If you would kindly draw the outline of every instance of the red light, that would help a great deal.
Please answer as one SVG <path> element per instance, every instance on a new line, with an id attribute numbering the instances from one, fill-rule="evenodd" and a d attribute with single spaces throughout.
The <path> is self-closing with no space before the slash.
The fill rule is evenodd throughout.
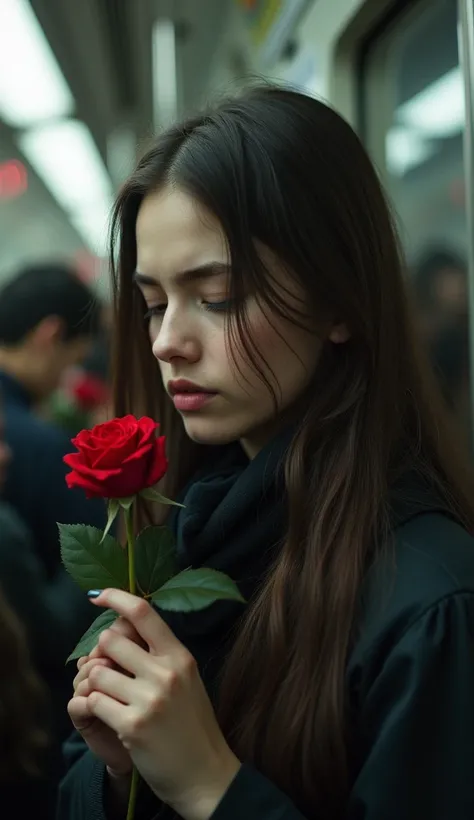
<path id="1" fill-rule="evenodd" d="M 12 199 L 18 197 L 26 191 L 28 186 L 28 178 L 27 171 L 24 165 L 17 160 L 9 160 L 0 164 L 0 199 Z"/>

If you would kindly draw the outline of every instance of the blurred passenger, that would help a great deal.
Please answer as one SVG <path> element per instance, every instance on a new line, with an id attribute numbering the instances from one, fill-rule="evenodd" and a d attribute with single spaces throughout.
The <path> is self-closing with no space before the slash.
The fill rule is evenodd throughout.
<path id="1" fill-rule="evenodd" d="M 0 398 L 0 580 L 6 598 L 25 628 L 32 658 L 37 671 L 46 685 L 51 718 L 49 726 L 51 738 L 58 741 L 69 732 L 70 726 L 66 711 L 66 707 L 70 692 L 70 673 L 65 667 L 65 660 L 78 637 L 88 626 L 91 614 L 89 605 L 85 604 L 83 594 L 61 564 L 48 574 L 35 549 L 34 539 L 12 506 L 3 499 L 3 491 L 9 471 L 12 467 L 10 447 L 5 443 L 2 402 Z"/>
<path id="2" fill-rule="evenodd" d="M 468 309 L 467 304 L 467 276 L 466 265 L 462 258 L 449 250 L 433 248 L 425 253 L 419 260 L 414 271 L 413 283 L 417 310 L 417 316 L 422 335 L 427 343 L 431 343 L 438 332 L 458 321 L 467 322 Z"/>
<path id="3" fill-rule="evenodd" d="M 45 408 L 48 418 L 67 432 L 71 437 L 76 435 L 80 430 L 94 426 L 96 419 L 103 416 L 105 410 L 110 404 L 110 387 L 103 379 L 88 371 L 83 367 L 69 369 L 61 385 L 55 392 Z"/>
<path id="4" fill-rule="evenodd" d="M 84 363 L 84 368 L 87 374 L 102 381 L 106 389 L 108 394 L 105 400 L 96 405 L 92 412 L 91 421 L 92 424 L 97 424 L 105 422 L 114 416 L 111 386 L 110 357 L 110 342 L 108 329 L 104 329 L 104 332 L 97 338 L 91 351 Z"/>
<path id="5" fill-rule="evenodd" d="M 100 526 L 105 523 L 105 511 L 101 500 L 86 500 L 83 493 L 67 489 L 65 481 L 66 467 L 63 463 L 63 455 L 71 450 L 70 438 L 67 434 L 40 417 L 35 411 L 35 404 L 44 401 L 57 386 L 65 369 L 81 362 L 88 353 L 93 335 L 100 325 L 100 311 L 89 288 L 79 280 L 72 269 L 59 264 L 43 264 L 26 268 L 0 290 L 0 383 L 4 400 L 6 442 L 12 450 L 13 458 L 5 486 L 5 496 L 28 526 L 33 537 L 35 551 L 49 578 L 53 578 L 60 562 L 57 522 L 90 524 Z"/>
<path id="6" fill-rule="evenodd" d="M 108 334 L 103 331 L 98 334 L 93 343 L 83 363 L 83 367 L 86 372 L 98 378 L 107 383 L 110 378 L 110 346 Z"/>
<path id="7" fill-rule="evenodd" d="M 438 330 L 427 349 L 441 388 L 445 398 L 454 415 L 456 422 L 466 441 L 470 441 L 472 412 L 471 407 L 470 380 L 469 336 L 469 327 L 467 321 L 454 322 Z"/>
<path id="8" fill-rule="evenodd" d="M 8 604 L 0 589 L 0 650 L 1 660 L 0 691 L 0 803 L 3 817 L 11 816 L 21 820 L 50 820 L 54 817 L 55 795 L 54 783 L 46 775 L 49 762 L 49 740 L 45 726 L 44 713 L 44 692 L 32 666 L 25 636 L 19 620 Z"/>
<path id="9" fill-rule="evenodd" d="M 108 335 L 104 330 L 93 339 L 90 351 L 80 365 L 66 369 L 59 385 L 46 403 L 43 408 L 45 416 L 66 431 L 71 437 L 77 434 L 82 429 L 91 427 L 110 418 L 111 398 L 111 388 L 109 374 L 109 342 Z"/>
<path id="10" fill-rule="evenodd" d="M 467 268 L 461 257 L 450 251 L 442 248 L 428 250 L 420 260 L 414 273 L 414 284 L 416 304 L 416 320 L 442 391 L 453 413 L 458 427 L 464 436 L 469 437 L 470 433 L 469 357 L 469 329 L 467 283 Z"/>

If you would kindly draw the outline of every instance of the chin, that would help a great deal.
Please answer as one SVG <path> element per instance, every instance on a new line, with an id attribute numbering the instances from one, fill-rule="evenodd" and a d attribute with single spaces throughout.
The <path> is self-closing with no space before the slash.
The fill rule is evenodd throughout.
<path id="1" fill-rule="evenodd" d="M 242 429 L 247 429 L 249 425 L 243 425 L 238 423 L 237 419 L 223 418 L 215 415 L 211 418 L 203 413 L 194 415 L 190 414 L 186 417 L 183 416 L 183 421 L 186 433 L 191 440 L 199 444 L 214 446 L 226 445 L 240 439 L 242 435 Z"/>
<path id="2" fill-rule="evenodd" d="M 210 446 L 220 446 L 232 443 L 239 439 L 239 435 L 224 429 L 205 429 L 204 425 L 185 424 L 185 430 L 188 437 L 194 442 L 198 444 Z"/>
<path id="3" fill-rule="evenodd" d="M 183 418 L 183 421 L 186 433 L 191 440 L 199 444 L 210 446 L 220 446 L 228 444 L 244 439 L 250 435 L 257 429 L 261 427 L 263 422 L 254 420 L 250 423 L 246 420 L 229 419 L 225 420 L 214 417 L 213 419 L 201 417 L 200 419 L 197 415 L 195 417 Z"/>

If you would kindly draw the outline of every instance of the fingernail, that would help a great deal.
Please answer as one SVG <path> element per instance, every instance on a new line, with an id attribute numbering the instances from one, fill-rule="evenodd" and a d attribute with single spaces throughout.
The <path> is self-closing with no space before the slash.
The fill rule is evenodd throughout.
<path id="1" fill-rule="evenodd" d="M 98 597 L 99 597 L 103 590 L 90 590 L 87 592 L 87 596 L 91 599 L 94 599 Z"/>

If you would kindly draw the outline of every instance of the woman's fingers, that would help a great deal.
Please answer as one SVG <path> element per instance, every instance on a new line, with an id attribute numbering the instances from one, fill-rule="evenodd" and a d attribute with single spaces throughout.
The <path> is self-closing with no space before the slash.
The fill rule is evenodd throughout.
<path id="1" fill-rule="evenodd" d="M 143 648 L 146 648 L 146 644 L 140 636 L 134 626 L 126 619 L 122 617 L 118 617 L 108 629 L 127 638 Z M 89 654 L 82 657 L 77 661 L 77 668 L 80 672 L 88 661 L 103 657 L 103 652 L 98 642 Z"/>
<path id="2" fill-rule="evenodd" d="M 82 657 L 78 660 L 77 665 L 78 672 L 74 679 L 73 685 L 75 694 L 77 694 L 78 687 L 87 679 L 91 669 L 98 665 L 114 668 L 115 664 L 111 659 L 105 656 L 103 649 L 99 642 L 88 655 Z M 128 639 L 134 644 L 143 648 L 147 648 L 145 643 L 138 633 L 133 625 L 126 619 L 122 617 L 118 617 L 114 623 L 108 628 L 110 632 Z M 81 687 L 81 693 L 86 697 L 90 690 L 90 687 Z"/>
<path id="3" fill-rule="evenodd" d="M 127 638 L 140 646 L 145 647 L 146 645 L 135 628 L 130 621 L 122 617 L 118 617 L 109 628 L 113 631 Z"/>
<path id="4" fill-rule="evenodd" d="M 145 699 L 147 688 L 144 682 L 128 677 L 113 669 L 101 666 L 92 670 L 88 680 L 90 691 L 99 691 L 126 705 L 137 699 L 137 695 Z"/>
<path id="5" fill-rule="evenodd" d="M 74 697 L 68 704 L 68 713 L 71 720 L 75 727 L 79 732 L 83 732 L 92 726 L 95 720 L 95 716 L 91 712 L 88 703 L 88 697 Z"/>
<path id="6" fill-rule="evenodd" d="M 121 618 L 126 620 L 132 624 L 144 644 L 149 647 L 152 654 L 166 654 L 174 648 L 179 643 L 173 633 L 164 621 L 148 601 L 119 589 L 106 589 L 91 602 L 95 605 L 115 610 Z"/>
<path id="7" fill-rule="evenodd" d="M 111 630 L 105 630 L 101 635 L 99 639 L 99 643 L 104 653 L 120 670 L 137 677 L 147 677 L 150 664 L 150 656 L 148 652 L 134 642 L 123 636 Z"/>
<path id="8" fill-rule="evenodd" d="M 91 670 L 95 666 L 99 665 L 106 666 L 113 666 L 113 661 L 107 658 L 103 657 L 95 657 L 97 658 L 87 659 L 86 661 L 81 667 L 78 673 L 74 679 L 73 684 L 74 691 L 76 692 L 77 688 L 83 681 L 87 679 Z"/>
<path id="9" fill-rule="evenodd" d="M 92 691 L 90 682 L 89 678 L 87 678 L 80 682 L 75 689 L 74 693 L 74 697 L 82 697 L 87 698 L 91 691 Z"/>

